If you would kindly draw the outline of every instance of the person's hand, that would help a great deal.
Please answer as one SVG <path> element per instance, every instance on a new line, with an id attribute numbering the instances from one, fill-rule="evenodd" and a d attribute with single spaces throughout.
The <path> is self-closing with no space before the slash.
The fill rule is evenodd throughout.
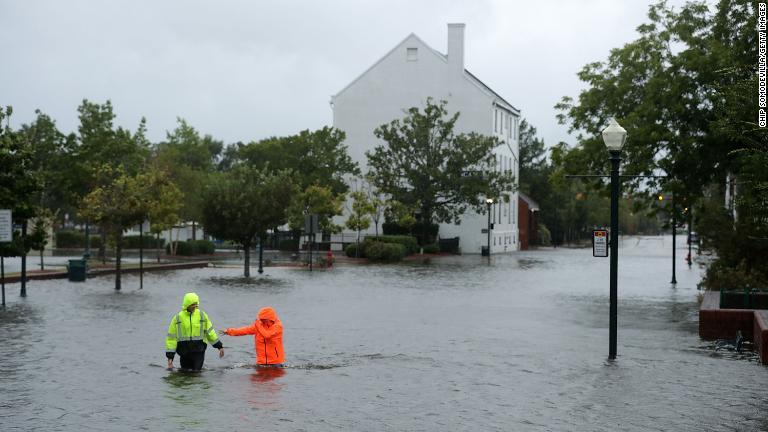
<path id="1" fill-rule="evenodd" d="M 167 359 L 167 366 L 168 370 L 172 370 L 173 368 L 173 360 L 171 359 Z"/>
<path id="2" fill-rule="evenodd" d="M 224 354 L 224 350 L 225 349 L 221 348 L 219 350 L 219 357 L 221 358 L 223 357 L 225 353 Z"/>

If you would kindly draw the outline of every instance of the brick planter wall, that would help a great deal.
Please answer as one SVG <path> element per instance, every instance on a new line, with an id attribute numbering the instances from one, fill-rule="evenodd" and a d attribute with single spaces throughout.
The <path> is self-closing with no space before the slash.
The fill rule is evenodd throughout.
<path id="1" fill-rule="evenodd" d="M 745 339 L 753 342 L 763 364 L 768 365 L 768 310 L 736 309 L 720 309 L 720 293 L 716 291 L 706 291 L 699 312 L 699 336 L 705 340 L 724 339 L 734 339 L 740 330 Z"/>

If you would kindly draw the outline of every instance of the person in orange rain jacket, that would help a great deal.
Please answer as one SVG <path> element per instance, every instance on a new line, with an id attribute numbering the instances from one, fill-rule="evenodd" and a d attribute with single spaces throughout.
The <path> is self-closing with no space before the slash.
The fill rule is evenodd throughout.
<path id="1" fill-rule="evenodd" d="M 256 320 L 250 325 L 238 328 L 228 328 L 221 333 L 230 336 L 235 336 L 254 335 L 254 342 L 257 359 L 256 364 L 262 366 L 282 366 L 285 360 L 282 338 L 283 334 L 283 326 L 274 309 L 270 307 L 264 307 L 259 312 Z"/>

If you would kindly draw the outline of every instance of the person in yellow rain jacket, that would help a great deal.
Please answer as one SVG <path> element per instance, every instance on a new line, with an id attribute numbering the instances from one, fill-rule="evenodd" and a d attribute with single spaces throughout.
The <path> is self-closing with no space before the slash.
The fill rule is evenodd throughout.
<path id="1" fill-rule="evenodd" d="M 285 356 L 282 339 L 283 337 L 283 326 L 274 309 L 270 307 L 263 307 L 258 313 L 257 318 L 252 324 L 238 328 L 228 328 L 221 333 L 231 336 L 235 336 L 254 335 L 254 343 L 258 366 L 282 366 L 285 360 Z"/>
<path id="2" fill-rule="evenodd" d="M 211 321 L 205 312 L 199 309 L 199 296 L 194 293 L 186 293 L 183 300 L 182 310 L 173 317 L 168 328 L 166 340 L 166 354 L 169 369 L 173 369 L 173 361 L 175 354 L 179 354 L 181 368 L 192 370 L 202 370 L 205 352 L 208 343 L 219 350 L 219 358 L 224 356 L 223 344 L 219 339 Z"/>

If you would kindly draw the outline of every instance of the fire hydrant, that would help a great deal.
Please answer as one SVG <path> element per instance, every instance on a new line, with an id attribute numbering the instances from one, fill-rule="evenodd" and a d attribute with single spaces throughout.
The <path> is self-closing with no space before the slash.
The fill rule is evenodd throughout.
<path id="1" fill-rule="evenodd" d="M 333 266 L 333 262 L 334 258 L 332 251 L 329 249 L 327 252 L 326 260 L 327 264 L 326 264 L 328 268 L 331 268 Z"/>

